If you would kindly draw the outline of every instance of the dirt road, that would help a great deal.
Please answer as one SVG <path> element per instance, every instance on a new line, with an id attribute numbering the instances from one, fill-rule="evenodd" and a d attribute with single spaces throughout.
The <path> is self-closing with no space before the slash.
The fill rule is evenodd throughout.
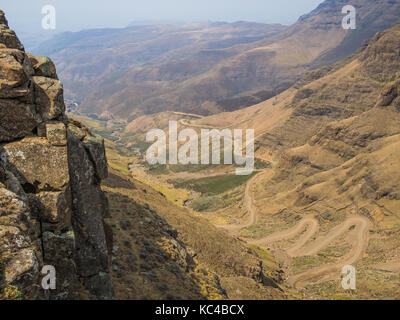
<path id="1" fill-rule="evenodd" d="M 348 238 L 352 249 L 338 262 L 322 266 L 297 274 L 289 276 L 288 283 L 296 287 L 301 287 L 309 283 L 324 281 L 340 277 L 340 272 L 343 267 L 347 265 L 354 265 L 361 260 L 368 245 L 371 223 L 369 219 L 360 215 L 350 215 L 344 222 L 330 230 L 327 234 L 321 235 L 312 240 L 315 235 L 319 233 L 319 224 L 315 217 L 311 216 L 306 217 L 293 227 L 289 229 L 275 233 L 264 238 L 255 240 L 247 239 L 248 243 L 257 245 L 263 247 L 269 247 L 274 243 L 279 241 L 292 239 L 300 235 L 293 245 L 285 249 L 286 254 L 291 258 L 303 256 L 315 256 L 321 251 L 327 248 L 337 239 L 347 232 L 350 232 Z M 246 223 L 239 225 L 228 226 L 225 228 L 232 232 L 237 232 L 241 229 L 251 226 L 257 223 L 257 209 L 254 203 L 252 192 L 252 186 L 263 172 L 250 179 L 247 184 L 244 199 L 246 208 L 249 215 Z"/>
<path id="2" fill-rule="evenodd" d="M 343 267 L 347 265 L 354 265 L 363 258 L 364 253 L 367 248 L 368 244 L 369 231 L 371 227 L 371 222 L 366 217 L 360 216 L 350 216 L 347 220 L 324 236 L 319 237 L 307 247 L 295 254 L 295 256 L 315 256 L 317 253 L 326 248 L 336 239 L 346 232 L 353 226 L 356 226 L 350 233 L 349 241 L 352 247 L 349 253 L 342 258 L 338 262 L 315 268 L 299 274 L 289 277 L 288 282 L 295 287 L 303 287 L 310 283 L 332 280 L 338 278 Z"/>
<path id="3" fill-rule="evenodd" d="M 244 203 L 248 217 L 248 221 L 241 224 L 225 225 L 223 225 L 219 226 L 233 233 L 235 233 L 242 229 L 256 224 L 257 222 L 257 215 L 256 208 L 253 201 L 252 192 L 252 188 L 253 184 L 257 181 L 257 178 L 263 173 L 261 172 L 260 172 L 248 181 L 246 185 L 244 197 Z"/>

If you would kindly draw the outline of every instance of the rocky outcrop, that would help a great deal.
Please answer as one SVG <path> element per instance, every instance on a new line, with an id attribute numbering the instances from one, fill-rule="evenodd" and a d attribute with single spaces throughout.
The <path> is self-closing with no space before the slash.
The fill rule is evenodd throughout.
<path id="1" fill-rule="evenodd" d="M 87 129 L 66 117 L 62 85 L 57 76 L 54 64 L 46 57 L 36 57 L 25 52 L 14 32 L 9 29 L 4 14 L 0 11 L 0 218 L 0 297 L 11 289 L 30 299 L 75 299 L 83 296 L 95 299 L 113 299 L 113 287 L 109 272 L 109 260 L 103 219 L 108 216 L 108 202 L 100 187 L 100 181 L 108 176 L 107 163 L 103 141 L 93 136 Z M 56 290 L 43 290 L 41 284 L 41 270 L 46 264 L 56 268 Z"/>
<path id="2" fill-rule="evenodd" d="M 0 10 L 0 44 L 3 44 L 5 47 L 13 49 L 24 50 L 23 46 L 13 31 L 9 29 L 8 24 L 3 11 Z"/>
<path id="3" fill-rule="evenodd" d="M 400 110 L 400 80 L 398 80 L 393 82 L 386 85 L 380 94 L 376 105 L 378 107 L 386 107 L 392 105 L 396 107 L 399 112 Z"/>

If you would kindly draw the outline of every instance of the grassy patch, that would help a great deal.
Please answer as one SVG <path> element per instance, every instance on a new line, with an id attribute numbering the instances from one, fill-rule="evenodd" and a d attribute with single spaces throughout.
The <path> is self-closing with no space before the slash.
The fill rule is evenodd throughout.
<path id="1" fill-rule="evenodd" d="M 2 291 L 4 292 L 0 293 L 0 300 L 23 300 L 23 295 L 18 288 L 18 287 L 10 285 L 9 285 Z"/>
<path id="2" fill-rule="evenodd" d="M 259 170 L 262 169 L 266 169 L 271 167 L 271 163 L 260 159 L 259 158 L 255 158 L 255 160 L 254 164 L 255 168 Z"/>
<path id="3" fill-rule="evenodd" d="M 275 232 L 276 225 L 267 225 L 265 221 L 261 221 L 251 226 L 245 228 L 240 231 L 240 236 L 247 238 L 249 238 L 260 239 L 269 235 Z"/>
<path id="4" fill-rule="evenodd" d="M 241 201 L 243 197 L 244 187 L 240 187 L 242 188 L 237 188 L 231 192 L 228 192 L 221 196 L 202 196 L 192 201 L 191 208 L 198 212 L 211 211 L 215 211 L 220 209 L 227 208 Z"/>
<path id="5" fill-rule="evenodd" d="M 293 258 L 293 266 L 296 270 L 297 271 L 301 271 L 309 269 L 323 264 L 327 264 L 333 261 L 332 259 L 326 256 L 320 255 L 316 255 L 318 256 L 305 256 L 297 257 Z"/>
<path id="6" fill-rule="evenodd" d="M 279 269 L 279 261 L 268 251 L 255 245 L 249 245 L 249 247 L 253 249 L 262 260 L 264 265 L 269 269 Z"/>
<path id="7" fill-rule="evenodd" d="M 190 189 L 199 192 L 203 195 L 216 195 L 224 193 L 229 190 L 235 188 L 244 184 L 258 172 L 254 172 L 253 174 L 246 176 L 240 176 L 232 174 L 219 176 L 202 178 L 198 179 L 183 180 L 173 181 L 168 181 L 178 188 Z"/>
<path id="8" fill-rule="evenodd" d="M 347 244 L 348 245 L 338 246 L 331 246 L 320 251 L 320 256 L 330 257 L 334 258 L 338 258 L 343 256 L 350 251 L 351 247 L 351 245 Z"/>

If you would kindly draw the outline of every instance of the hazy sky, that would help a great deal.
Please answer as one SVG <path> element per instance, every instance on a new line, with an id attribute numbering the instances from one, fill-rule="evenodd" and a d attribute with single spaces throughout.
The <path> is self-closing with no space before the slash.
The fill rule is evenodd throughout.
<path id="1" fill-rule="evenodd" d="M 57 31 L 69 30 L 74 31 L 86 28 L 103 27 L 123 27 L 134 21 L 169 20 L 188 22 L 193 21 L 236 21 L 241 20 L 288 24 L 295 22 L 299 16 L 312 10 L 324 0 L 196 0 L 69 0 L 0 0 L 0 9 L 5 11 L 11 27 L 19 32 L 37 32 L 41 30 L 42 15 L 41 10 L 44 5 L 51 4 L 56 8 L 57 20 Z"/>

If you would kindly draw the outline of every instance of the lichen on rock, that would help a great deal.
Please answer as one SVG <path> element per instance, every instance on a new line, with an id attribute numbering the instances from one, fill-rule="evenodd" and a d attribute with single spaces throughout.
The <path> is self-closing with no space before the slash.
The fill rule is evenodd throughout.
<path id="1" fill-rule="evenodd" d="M 68 119 L 65 113 L 62 83 L 58 80 L 54 63 L 47 57 L 36 57 L 27 53 L 13 31 L 9 29 L 4 13 L 0 9 L 0 298 L 10 298 L 10 287 L 27 299 L 77 299 L 84 292 L 85 296 L 94 299 L 113 299 L 113 285 L 109 272 L 109 260 L 104 219 L 108 214 L 108 202 L 99 184 L 107 175 L 107 163 L 103 141 L 93 136 L 78 124 Z M 41 270 L 44 265 L 53 265 L 56 270 L 57 290 L 44 290 L 41 286 Z"/>

